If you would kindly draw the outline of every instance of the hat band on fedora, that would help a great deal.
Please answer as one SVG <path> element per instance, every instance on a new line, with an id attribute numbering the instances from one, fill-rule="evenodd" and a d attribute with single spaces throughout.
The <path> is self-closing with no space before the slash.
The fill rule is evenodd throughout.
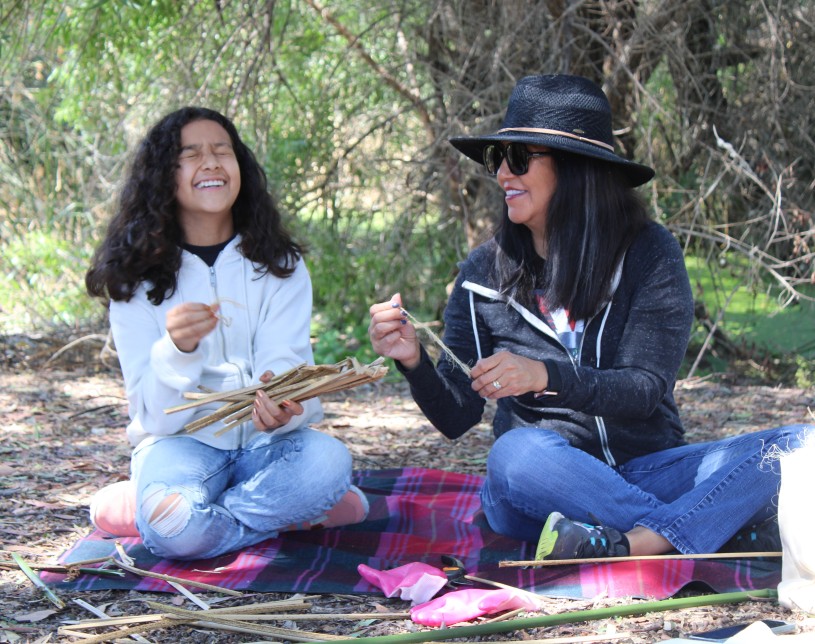
<path id="1" fill-rule="evenodd" d="M 605 148 L 612 152 L 615 152 L 613 146 L 603 142 L 579 136 L 569 132 L 540 128 L 525 128 L 506 128 L 498 130 L 497 134 L 502 134 L 508 132 L 527 132 L 562 136 Z"/>

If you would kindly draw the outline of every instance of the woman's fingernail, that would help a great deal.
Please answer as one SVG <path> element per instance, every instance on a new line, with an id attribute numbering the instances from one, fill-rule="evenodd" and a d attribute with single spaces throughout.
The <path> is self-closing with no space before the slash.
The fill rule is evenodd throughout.
<path id="1" fill-rule="evenodd" d="M 397 308 L 400 306 L 398 302 L 394 301 L 391 302 L 391 307 L 393 308 Z"/>
<path id="2" fill-rule="evenodd" d="M 401 319 L 400 321 L 402 325 L 406 325 L 407 324 L 407 320 L 405 319 Z"/>

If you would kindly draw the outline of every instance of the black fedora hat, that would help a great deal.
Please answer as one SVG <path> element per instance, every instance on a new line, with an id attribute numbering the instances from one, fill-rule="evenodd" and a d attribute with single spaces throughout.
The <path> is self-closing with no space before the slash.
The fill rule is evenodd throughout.
<path id="1" fill-rule="evenodd" d="M 539 75 L 522 78 L 516 85 L 510 98 L 506 114 L 500 129 L 494 134 L 475 137 L 452 137 L 450 143 L 468 157 L 483 164 L 483 151 L 487 145 L 497 142 L 518 142 L 545 146 L 554 149 L 604 160 L 619 165 L 628 178 L 631 186 L 639 186 L 652 179 L 655 174 L 653 168 L 624 159 L 614 152 L 611 111 L 607 97 L 595 83 L 583 77 L 570 75 Z"/>

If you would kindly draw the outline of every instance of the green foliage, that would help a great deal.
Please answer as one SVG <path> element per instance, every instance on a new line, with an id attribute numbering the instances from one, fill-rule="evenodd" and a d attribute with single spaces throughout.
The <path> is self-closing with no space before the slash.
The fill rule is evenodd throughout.
<path id="1" fill-rule="evenodd" d="M 795 371 L 795 381 L 797 387 L 804 388 L 815 388 L 815 360 L 799 355 L 795 357 L 796 370 Z"/>
<path id="2" fill-rule="evenodd" d="M 514 78 L 529 73 L 616 68 L 622 52 L 642 51 L 641 66 L 618 72 L 610 85 L 635 77 L 638 84 L 618 86 L 627 99 L 619 102 L 633 156 L 657 167 L 659 176 L 644 190 L 661 221 L 700 224 L 753 244 L 772 238 L 781 257 L 796 259 L 811 251 L 811 199 L 812 157 L 800 132 L 811 132 L 811 49 L 793 31 L 814 23 L 805 2 L 767 8 L 754 1 L 719 5 L 704 23 L 715 30 L 716 51 L 703 59 L 711 77 L 697 77 L 681 34 L 701 10 L 693 2 L 670 7 L 660 34 L 637 31 L 659 21 L 662 4 L 649 2 L 619 18 L 632 21 L 599 34 L 590 30 L 610 16 L 594 15 L 584 23 L 585 6 L 568 13 L 575 39 L 560 43 L 563 24 L 547 2 L 526 6 L 469 0 L 321 2 L 331 16 L 320 15 L 306 2 L 280 0 L 276 2 L 165 0 L 20 0 L 0 10 L 0 253 L 5 281 L 0 287 L 0 331 L 96 320 L 100 309 L 83 295 L 83 271 L 110 215 L 130 151 L 156 118 L 184 104 L 206 105 L 229 115 L 268 173 L 272 190 L 291 218 L 298 239 L 306 243 L 315 296 L 314 347 L 320 361 L 331 362 L 350 354 L 370 359 L 366 334 L 369 306 L 400 291 L 408 308 L 424 321 L 439 320 L 456 264 L 495 215 L 495 191 L 471 167 L 450 153 L 447 136 L 495 126 Z M 722 252 L 726 242 L 684 235 L 694 286 L 713 319 L 724 306 L 723 329 L 743 345 L 812 357 L 811 304 L 781 308 L 752 263 Z M 733 149 L 746 158 L 720 158 L 710 125 L 734 122 Z M 720 105 L 689 103 L 698 84 L 703 103 L 714 79 L 732 111 L 718 121 Z M 596 52 L 559 49 L 596 41 L 603 60 L 589 60 Z M 747 180 L 735 170 L 748 164 L 759 170 Z M 790 275 L 805 281 L 812 264 Z M 583 68 L 560 69 L 567 58 Z M 771 220 L 783 208 L 786 221 Z M 705 341 L 701 327 L 693 340 Z"/>
<path id="3" fill-rule="evenodd" d="M 57 326 L 75 326 L 99 316 L 100 311 L 98 305 L 91 302 L 84 292 L 83 278 L 84 267 L 88 265 L 89 258 L 85 250 L 52 233 L 34 231 L 12 241 L 3 251 L 3 278 L 0 284 L 0 332 L 23 332 L 27 330 Z"/>
<path id="4" fill-rule="evenodd" d="M 793 305 L 783 306 L 773 290 L 761 289 L 761 282 L 749 281 L 750 272 L 746 261 L 732 256 L 731 261 L 721 260 L 723 264 L 706 262 L 698 257 L 690 256 L 685 260 L 696 299 L 704 302 L 710 318 L 715 320 L 725 308 L 719 326 L 727 336 L 747 346 L 752 345 L 769 354 L 797 354 L 806 359 L 815 359 L 815 302 L 802 301 Z M 815 289 L 809 289 L 814 295 Z"/>

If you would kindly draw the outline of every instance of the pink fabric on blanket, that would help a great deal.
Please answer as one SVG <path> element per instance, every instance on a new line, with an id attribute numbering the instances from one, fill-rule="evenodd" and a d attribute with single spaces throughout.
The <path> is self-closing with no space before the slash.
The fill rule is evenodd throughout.
<path id="1" fill-rule="evenodd" d="M 470 620 L 485 615 L 523 608 L 536 611 L 540 605 L 531 594 L 520 590 L 508 589 L 483 590 L 479 589 L 466 589 L 451 592 L 426 603 L 411 608 L 411 619 L 416 623 L 427 626 L 435 626 L 450 625 Z"/>
<path id="2" fill-rule="evenodd" d="M 439 590 L 447 584 L 447 577 L 445 573 L 437 568 L 421 562 L 414 562 L 384 571 L 377 570 L 364 564 L 358 564 L 358 570 L 360 574 L 366 581 L 379 588 L 390 598 L 398 595 L 400 599 L 409 600 L 415 605 L 426 602 L 436 595 Z"/>

